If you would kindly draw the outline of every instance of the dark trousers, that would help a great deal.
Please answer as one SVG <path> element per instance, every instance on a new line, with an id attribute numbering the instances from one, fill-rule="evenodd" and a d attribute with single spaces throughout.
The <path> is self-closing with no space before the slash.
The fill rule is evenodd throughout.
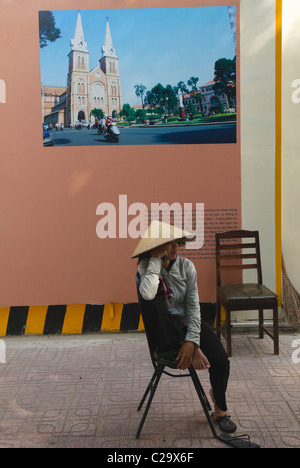
<path id="1" fill-rule="evenodd" d="M 201 326 L 200 345 L 200 349 L 207 358 L 210 364 L 210 379 L 214 398 L 218 407 L 223 411 L 227 411 L 226 393 L 230 371 L 230 363 L 226 352 L 216 334 L 203 320 Z"/>

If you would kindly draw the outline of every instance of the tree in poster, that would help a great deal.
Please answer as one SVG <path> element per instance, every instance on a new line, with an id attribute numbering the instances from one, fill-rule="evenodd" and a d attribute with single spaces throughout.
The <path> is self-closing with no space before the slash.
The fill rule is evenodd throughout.
<path id="1" fill-rule="evenodd" d="M 122 117 L 127 121 L 135 121 L 136 119 L 136 112 L 132 107 L 131 109 L 130 104 L 126 103 L 127 104 L 124 104 L 122 109 L 118 116 Z"/>
<path id="2" fill-rule="evenodd" d="M 232 100 L 236 98 L 236 61 L 224 58 L 220 58 L 215 64 L 215 71 L 214 82 L 215 80 L 214 89 L 215 95 L 219 96 L 223 94 L 227 96 L 229 107 L 232 101 Z"/>
<path id="3" fill-rule="evenodd" d="M 149 107 L 150 105 L 150 109 L 154 108 L 156 103 L 156 100 L 154 95 L 151 91 L 147 91 L 147 92 L 145 96 L 145 101 L 144 101 Z"/>
<path id="4" fill-rule="evenodd" d="M 160 83 L 158 83 L 151 91 L 155 97 L 157 107 L 158 106 L 163 106 L 165 102 L 165 90 L 162 84 Z"/>
<path id="5" fill-rule="evenodd" d="M 198 90 L 197 84 L 199 80 L 199 78 L 197 77 L 193 77 L 193 76 L 187 81 L 188 87 L 189 85 L 192 89 L 190 93 L 194 98 L 195 101 L 199 103 L 201 113 L 203 113 L 202 103 L 203 99 L 203 97 L 201 93 L 202 92 Z"/>
<path id="6" fill-rule="evenodd" d="M 175 92 L 173 87 L 169 84 L 168 84 L 165 89 L 165 99 L 168 112 L 169 115 L 174 112 L 174 109 L 177 108 L 178 103 L 177 96 Z"/>
<path id="7" fill-rule="evenodd" d="M 193 77 L 193 76 L 187 81 L 188 87 L 189 85 L 192 89 L 193 94 L 194 93 L 198 91 L 197 82 L 198 84 L 199 78 L 197 77 Z"/>
<path id="8" fill-rule="evenodd" d="M 178 82 L 176 86 L 173 87 L 175 94 L 178 95 L 178 92 L 181 91 L 182 95 L 183 95 L 188 93 L 188 89 L 184 82 L 183 81 L 179 81 L 181 82 Z"/>
<path id="9" fill-rule="evenodd" d="M 49 42 L 54 42 L 61 37 L 61 33 L 60 29 L 56 28 L 55 21 L 52 11 L 39 11 L 39 36 L 40 48 L 43 48 L 47 46 Z"/>
<path id="10" fill-rule="evenodd" d="M 141 98 L 142 106 L 144 109 L 144 95 L 146 90 L 146 86 L 145 86 L 141 84 L 134 85 L 135 91 L 136 96 Z"/>
<path id="11" fill-rule="evenodd" d="M 99 119 L 103 119 L 105 116 L 105 114 L 103 110 L 101 109 L 96 108 L 94 109 L 90 112 L 90 115 L 93 115 L 95 118 L 99 120 Z"/>

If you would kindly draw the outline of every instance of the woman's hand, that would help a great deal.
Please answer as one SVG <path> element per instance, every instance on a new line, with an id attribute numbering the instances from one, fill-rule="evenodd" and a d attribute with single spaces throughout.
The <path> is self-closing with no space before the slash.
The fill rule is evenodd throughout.
<path id="1" fill-rule="evenodd" d="M 200 348 L 199 348 L 194 351 L 194 353 L 192 363 L 193 366 L 195 370 L 205 370 L 210 368 L 210 364 L 206 357 L 202 352 Z"/>
<path id="2" fill-rule="evenodd" d="M 210 368 L 210 364 L 208 360 L 201 350 L 200 348 L 195 349 L 193 342 L 187 341 L 182 346 L 176 359 L 179 360 L 178 369 L 182 370 L 186 370 L 192 365 L 195 370 L 206 370 Z"/>
<path id="3" fill-rule="evenodd" d="M 179 364 L 178 364 L 177 368 L 181 370 L 185 370 L 189 368 L 192 364 L 194 352 L 195 351 L 194 347 L 194 343 L 189 341 L 186 341 L 182 346 L 176 359 L 177 360 L 179 360 Z"/>
<path id="4" fill-rule="evenodd" d="M 162 259 L 167 253 L 167 245 L 165 244 L 163 245 L 158 247 L 151 252 L 151 256 L 154 257 Z"/>

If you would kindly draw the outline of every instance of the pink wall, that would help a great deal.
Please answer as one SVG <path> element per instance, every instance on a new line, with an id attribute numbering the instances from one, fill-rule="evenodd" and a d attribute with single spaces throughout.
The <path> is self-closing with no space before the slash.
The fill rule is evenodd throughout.
<path id="1" fill-rule="evenodd" d="M 41 96 L 38 33 L 38 9 L 108 8 L 107 2 L 96 0 L 77 1 L 73 0 L 47 2 L 40 0 L 12 1 L 1 3 L 0 28 L 0 78 L 6 82 L 6 104 L 0 104 L 1 133 L 0 208 L 0 306 L 122 302 L 136 302 L 135 281 L 136 261 L 129 258 L 138 240 L 132 239 L 99 239 L 96 234 L 97 217 L 96 208 L 101 202 L 112 202 L 118 207 L 119 194 L 128 194 L 128 204 L 140 202 L 150 206 L 154 202 L 205 203 L 205 210 L 236 209 L 236 221 L 240 227 L 241 214 L 240 138 L 238 126 L 238 144 L 212 145 L 135 146 L 89 147 L 43 148 L 41 142 Z M 215 301 L 215 260 L 199 258 L 195 262 L 199 277 L 200 301 Z M 114 8 L 159 7 L 217 5 L 228 5 L 223 1 L 219 1 L 121 0 L 113 3 Z M 236 0 L 229 4 L 239 4 Z"/>

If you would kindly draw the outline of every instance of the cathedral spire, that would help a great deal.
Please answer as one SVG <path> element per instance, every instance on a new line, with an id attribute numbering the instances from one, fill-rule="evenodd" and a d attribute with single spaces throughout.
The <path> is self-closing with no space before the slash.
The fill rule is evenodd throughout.
<path id="1" fill-rule="evenodd" d="M 102 47 L 102 57 L 107 57 L 118 58 L 116 54 L 115 48 L 113 46 L 111 34 L 109 24 L 109 19 L 107 16 L 106 30 L 104 42 L 104 44 Z"/>
<path id="2" fill-rule="evenodd" d="M 80 10 L 78 12 L 77 22 L 75 30 L 74 38 L 71 38 L 71 46 L 72 50 L 75 50 L 83 52 L 88 52 L 87 45 L 87 44 L 84 39 L 82 24 Z"/>

